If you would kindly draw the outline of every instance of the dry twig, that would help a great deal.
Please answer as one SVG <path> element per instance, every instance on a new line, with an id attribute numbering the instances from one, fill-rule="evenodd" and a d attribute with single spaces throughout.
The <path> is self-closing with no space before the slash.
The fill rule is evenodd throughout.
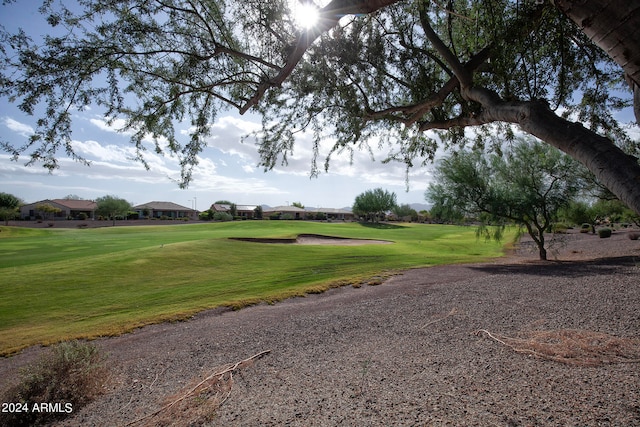
<path id="1" fill-rule="evenodd" d="M 215 385 L 220 383 L 226 374 L 229 374 L 229 379 L 227 382 L 229 385 L 229 389 L 227 395 L 219 402 L 218 406 L 221 406 L 229 397 L 231 393 L 231 385 L 233 381 L 233 372 L 235 371 L 244 365 L 265 355 L 271 352 L 271 350 L 265 350 L 254 355 L 246 359 L 237 362 L 211 374 L 194 386 L 181 396 L 152 413 L 144 416 L 126 424 L 127 427 L 149 419 L 169 409 L 175 405 L 196 394 L 199 394 Z"/>
<path id="2" fill-rule="evenodd" d="M 449 313 L 445 315 L 435 319 L 431 320 L 421 327 L 421 329 L 425 329 L 428 326 L 446 319 L 458 313 L 457 309 L 453 308 Z"/>
<path id="3" fill-rule="evenodd" d="M 625 363 L 640 363 L 640 339 L 634 338 L 621 338 L 598 332 L 580 330 L 566 329 L 551 331 L 534 331 L 528 332 L 525 338 L 513 338 L 492 333 L 482 328 L 475 333 L 479 336 L 483 334 L 519 353 L 528 354 L 540 358 L 568 364 L 586 366 L 595 366 L 604 364 Z"/>

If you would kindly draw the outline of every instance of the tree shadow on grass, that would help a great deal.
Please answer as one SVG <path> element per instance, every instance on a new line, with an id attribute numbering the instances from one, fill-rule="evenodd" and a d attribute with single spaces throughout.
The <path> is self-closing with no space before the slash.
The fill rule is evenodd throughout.
<path id="1" fill-rule="evenodd" d="M 408 227 L 400 225 L 395 224 L 385 223 L 377 223 L 363 222 L 359 222 L 360 225 L 364 227 L 383 230 L 390 229 L 403 229 Z"/>
<path id="2" fill-rule="evenodd" d="M 640 272 L 640 258 L 633 256 L 623 256 L 621 257 L 609 257 L 583 261 L 542 261 L 518 264 L 490 265 L 472 266 L 471 269 L 483 272 L 488 274 L 505 275 L 523 275 L 553 277 L 582 277 L 596 275 L 638 275 Z"/>

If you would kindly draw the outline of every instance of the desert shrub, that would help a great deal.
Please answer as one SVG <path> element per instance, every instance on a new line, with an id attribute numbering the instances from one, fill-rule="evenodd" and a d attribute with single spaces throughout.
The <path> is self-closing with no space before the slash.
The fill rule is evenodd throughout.
<path id="1" fill-rule="evenodd" d="M 233 216 L 231 214 L 224 212 L 215 212 L 213 216 L 213 220 L 218 221 L 231 221 L 233 220 Z"/>
<path id="2" fill-rule="evenodd" d="M 640 232 L 629 232 L 627 235 L 630 240 L 636 240 L 640 239 Z"/>
<path id="3" fill-rule="evenodd" d="M 2 395 L 2 402 L 10 402 L 22 404 L 21 408 L 27 410 L 20 412 L 0 412 L 0 425 L 21 426 L 32 426 L 46 424 L 66 417 L 95 398 L 102 390 L 106 375 L 106 369 L 103 357 L 94 345 L 77 341 L 62 342 L 54 346 L 34 363 L 22 369 L 20 373 L 20 382 L 9 389 Z M 43 404 L 48 406 L 42 411 L 37 411 Z"/>
<path id="4" fill-rule="evenodd" d="M 580 229 L 580 233 L 588 233 L 591 229 L 591 225 L 587 223 L 583 223 Z"/>
<path id="5" fill-rule="evenodd" d="M 611 237 L 612 231 L 610 228 L 601 228 L 597 231 L 600 238 L 607 238 Z"/>
<path id="6" fill-rule="evenodd" d="M 206 221 L 214 219 L 213 218 L 213 212 L 210 208 L 209 210 L 205 211 L 199 213 L 199 219 L 202 220 Z"/>
<path id="7" fill-rule="evenodd" d="M 566 234 L 569 228 L 569 226 L 563 223 L 555 223 L 554 225 L 553 223 L 552 229 L 551 231 L 556 234 Z"/>

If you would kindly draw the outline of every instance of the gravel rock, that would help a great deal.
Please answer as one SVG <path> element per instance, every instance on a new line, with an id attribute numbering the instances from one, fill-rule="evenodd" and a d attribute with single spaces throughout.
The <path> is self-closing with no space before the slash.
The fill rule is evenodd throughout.
<path id="1" fill-rule="evenodd" d="M 346 287 L 270 305 L 259 305 L 236 311 L 217 309 L 201 313 L 189 321 L 145 327 L 127 335 L 94 341 L 108 354 L 112 373 L 105 394 L 58 425 L 122 426 L 162 408 L 213 372 L 266 350 L 271 351 L 234 371 L 231 389 L 225 389 L 221 405 L 202 400 L 208 415 L 189 419 L 193 406 L 174 417 L 161 413 L 133 425 L 290 426 L 416 426 L 640 426 L 640 366 L 637 360 L 626 363 L 568 364 L 517 351 L 479 331 L 483 330 L 502 337 L 521 337 L 534 331 L 581 330 L 640 341 L 640 242 L 628 239 L 623 231 L 615 233 L 609 240 L 578 233 L 566 235 L 550 261 L 540 263 L 525 240 L 507 257 L 485 264 L 459 265 L 410 270 L 377 286 Z M 42 350 L 36 347 L 0 362 L 0 376 L 7 378 Z M 640 359 L 640 348 L 635 347 L 635 357 Z"/>

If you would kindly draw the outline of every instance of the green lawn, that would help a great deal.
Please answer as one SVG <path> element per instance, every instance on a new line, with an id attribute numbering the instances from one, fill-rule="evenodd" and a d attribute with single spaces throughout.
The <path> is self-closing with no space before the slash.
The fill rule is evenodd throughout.
<path id="1" fill-rule="evenodd" d="M 503 245 L 476 239 L 474 228 L 465 227 L 409 224 L 375 227 L 352 223 L 314 223 L 298 221 L 243 221 L 237 222 L 166 226 L 110 227 L 94 229 L 35 229 L 0 227 L 0 355 L 5 355 L 35 344 L 48 344 L 62 340 L 120 334 L 142 325 L 183 318 L 205 309 L 221 306 L 240 307 L 262 301 L 276 301 L 292 296 L 321 291 L 333 286 L 366 283 L 397 270 L 448 263 L 475 262 L 502 255 Z M 325 246 L 279 245 L 228 240 L 228 237 L 293 237 L 304 233 L 357 238 L 390 240 L 395 244 L 356 246 Z"/>

